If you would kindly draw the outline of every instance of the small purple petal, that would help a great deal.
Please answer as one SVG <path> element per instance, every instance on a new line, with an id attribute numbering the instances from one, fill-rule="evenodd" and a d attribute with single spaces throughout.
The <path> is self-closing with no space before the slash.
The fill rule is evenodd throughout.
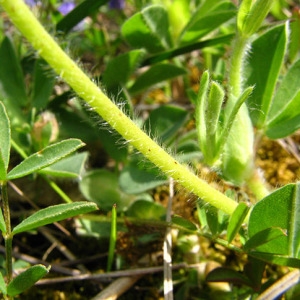
<path id="1" fill-rule="evenodd" d="M 74 4 L 76 3 L 70 2 L 66 2 L 62 4 L 58 7 L 58 11 L 63 15 L 66 15 L 67 14 L 74 9 L 76 5 Z"/>
<path id="2" fill-rule="evenodd" d="M 110 0 L 109 5 L 110 8 L 113 9 L 124 9 L 125 5 L 125 0 Z"/>

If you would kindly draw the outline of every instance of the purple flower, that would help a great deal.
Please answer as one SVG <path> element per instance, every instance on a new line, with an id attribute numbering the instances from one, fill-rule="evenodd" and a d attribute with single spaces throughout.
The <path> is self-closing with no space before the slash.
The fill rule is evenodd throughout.
<path id="1" fill-rule="evenodd" d="M 62 4 L 58 7 L 58 11 L 63 15 L 66 15 L 67 14 L 75 8 L 75 3 L 73 2 L 66 2 Z"/>
<path id="2" fill-rule="evenodd" d="M 125 5 L 125 0 L 110 0 L 109 5 L 110 8 L 113 9 L 124 9 Z"/>

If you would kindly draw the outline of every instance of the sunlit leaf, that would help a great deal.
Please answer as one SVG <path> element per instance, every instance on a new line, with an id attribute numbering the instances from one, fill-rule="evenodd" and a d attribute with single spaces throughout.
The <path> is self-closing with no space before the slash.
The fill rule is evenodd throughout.
<path id="1" fill-rule="evenodd" d="M 80 152 L 82 153 L 77 153 L 61 160 L 55 163 L 50 166 L 39 171 L 39 173 L 45 174 L 57 177 L 76 178 L 80 178 L 83 173 L 86 161 L 88 157 L 88 152 Z"/>
<path id="2" fill-rule="evenodd" d="M 197 230 L 197 226 L 195 224 L 188 220 L 182 217 L 176 215 L 172 216 L 172 221 L 171 219 L 172 225 L 176 226 L 177 229 L 178 227 L 184 230 L 191 231 L 195 231 Z"/>
<path id="3" fill-rule="evenodd" d="M 255 125 L 260 127 L 265 125 L 265 122 L 272 105 L 273 107 L 272 101 L 274 94 L 280 70 L 284 60 L 288 42 L 288 24 L 281 24 L 267 31 L 256 39 L 252 44 L 248 59 L 246 61 L 246 71 L 247 85 L 255 87 L 251 96 L 248 101 L 248 106 L 250 110 L 250 116 Z"/>
<path id="4" fill-rule="evenodd" d="M 281 229 L 285 234 L 258 247 L 259 251 L 268 253 L 277 254 L 292 258 L 299 258 L 300 254 L 300 219 L 299 215 L 300 207 L 300 183 L 296 184 L 289 184 L 275 191 L 257 203 L 253 208 L 250 214 L 248 229 L 250 239 L 260 232 L 269 228 L 273 228 L 273 233 L 275 227 Z"/>
<path id="5" fill-rule="evenodd" d="M 236 6 L 228 1 L 219 1 L 216 6 L 211 5 L 211 9 L 204 11 L 202 6 L 199 6 L 199 8 L 192 17 L 190 21 L 186 26 L 180 38 L 180 43 L 183 44 L 194 42 L 194 41 L 199 39 L 212 32 L 236 15 Z"/>
<path id="6" fill-rule="evenodd" d="M 5 180 L 6 178 L 6 174 L 9 162 L 10 152 L 10 141 L 11 137 L 10 126 L 10 122 L 4 106 L 2 102 L 0 102 L 0 180 Z"/>
<path id="7" fill-rule="evenodd" d="M 48 146 L 42 150 L 30 156 L 24 160 L 18 165 L 14 168 L 8 173 L 8 179 L 10 180 L 22 177 L 37 171 L 50 165 L 65 157 L 84 145 L 80 140 L 76 139 L 69 139 L 58 143 Z"/>
<path id="8" fill-rule="evenodd" d="M 274 254 L 270 253 L 258 252 L 251 252 L 250 254 L 251 256 L 269 263 L 296 268 L 300 268 L 300 259 L 291 257 L 287 255 Z"/>
<path id="9" fill-rule="evenodd" d="M 34 284 L 48 273 L 50 269 L 50 267 L 46 267 L 42 265 L 35 265 L 27 269 L 16 277 L 8 284 L 7 289 L 7 294 L 12 297 L 18 295 L 23 292 L 27 289 L 34 285 Z"/>
<path id="10" fill-rule="evenodd" d="M 47 207 L 36 212 L 25 219 L 13 229 L 12 233 L 15 234 L 34 229 L 51 223 L 56 222 L 82 214 L 97 210 L 97 206 L 95 203 L 85 202 L 72 202 L 74 203 L 61 204 Z"/>
<path id="11" fill-rule="evenodd" d="M 186 74 L 186 69 L 177 66 L 172 64 L 166 63 L 162 64 L 157 64 L 151 67 L 137 78 L 133 85 L 129 88 L 129 92 L 133 94 L 135 94 L 154 85 L 159 84 L 164 81 Z"/>
<path id="12" fill-rule="evenodd" d="M 227 235 L 228 243 L 231 243 L 235 236 L 238 232 L 249 210 L 249 206 L 247 206 L 247 204 L 243 202 L 240 202 L 237 207 L 234 211 L 229 220 L 229 222 L 227 230 Z"/>
<path id="13" fill-rule="evenodd" d="M 300 88 L 297 79 L 300 75 L 300 60 L 297 60 L 288 71 L 281 83 L 274 97 L 269 115 L 268 116 L 266 133 L 268 137 L 275 139 L 285 137 L 291 134 L 300 128 L 300 114 L 299 110 L 300 104 Z"/>
<path id="14" fill-rule="evenodd" d="M 248 277 L 244 275 L 237 271 L 230 269 L 220 267 L 213 270 L 209 273 L 208 274 L 206 278 L 206 281 L 211 282 L 229 282 L 235 284 L 244 284 L 250 286 L 252 286 L 252 284 Z"/>
<path id="15" fill-rule="evenodd" d="M 244 247 L 243 247 L 245 251 L 250 251 L 256 249 L 256 250 L 260 250 L 260 246 L 266 246 L 269 242 L 273 241 L 282 237 L 286 237 L 286 235 L 284 231 L 280 228 L 268 228 L 258 232 L 254 235 L 245 243 Z"/>
<path id="16" fill-rule="evenodd" d="M 137 48 L 144 48 L 153 53 L 162 51 L 170 48 L 172 44 L 170 35 L 169 30 L 169 25 L 167 12 L 163 6 L 157 5 L 151 5 L 142 10 L 142 11 L 135 14 L 124 23 L 121 30 L 123 35 L 126 40 L 132 47 Z"/>
<path id="17" fill-rule="evenodd" d="M 207 47 L 211 47 L 223 44 L 229 44 L 234 36 L 233 34 L 225 34 L 227 35 L 219 36 L 214 38 L 208 39 L 202 40 L 204 41 L 199 41 L 172 49 L 157 53 L 152 56 L 148 57 L 143 61 L 141 65 L 144 66 L 152 65 L 152 64 L 176 57 L 177 56 L 183 55 L 187 53 L 190 53 L 195 50 L 199 50 Z"/>

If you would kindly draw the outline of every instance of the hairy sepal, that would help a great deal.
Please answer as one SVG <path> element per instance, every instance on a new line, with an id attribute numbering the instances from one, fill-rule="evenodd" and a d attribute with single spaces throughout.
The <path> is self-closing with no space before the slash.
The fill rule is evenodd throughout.
<path id="1" fill-rule="evenodd" d="M 246 105 L 242 103 L 242 105 L 234 120 L 226 142 L 224 146 L 224 150 L 222 158 L 221 170 L 224 178 L 229 181 L 236 185 L 241 185 L 249 176 L 250 178 L 253 168 L 253 163 L 254 155 L 253 151 L 254 135 L 253 128 Z"/>

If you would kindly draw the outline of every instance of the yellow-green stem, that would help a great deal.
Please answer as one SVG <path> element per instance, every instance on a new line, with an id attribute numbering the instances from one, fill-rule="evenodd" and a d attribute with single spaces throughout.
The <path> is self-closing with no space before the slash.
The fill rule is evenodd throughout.
<path id="1" fill-rule="evenodd" d="M 233 43 L 232 50 L 230 65 L 229 78 L 229 85 L 231 89 L 231 93 L 237 98 L 240 96 L 243 91 L 243 66 L 244 62 L 247 52 L 247 45 L 248 39 L 237 34 L 237 35 Z"/>
<path id="2" fill-rule="evenodd" d="M 108 257 L 107 268 L 107 272 L 110 272 L 112 267 L 114 255 L 115 253 L 116 244 L 117 236 L 117 208 L 115 203 L 112 208 L 111 223 L 111 229 L 109 246 Z"/>
<path id="3" fill-rule="evenodd" d="M 143 132 L 121 111 L 110 100 L 64 52 L 40 24 L 22 0 L 0 0 L 0 3 L 14 24 L 31 43 L 38 52 L 53 68 L 74 90 L 79 96 L 83 99 L 117 131 L 146 157 L 161 169 L 165 173 L 172 177 L 186 188 L 214 206 L 231 215 L 238 204 L 215 189 L 188 170 L 185 166 L 181 165 Z"/>
<path id="4" fill-rule="evenodd" d="M 8 200 L 7 187 L 7 182 L 1 182 L 0 186 L 1 188 L 1 195 L 3 214 L 5 225 L 6 232 L 4 235 L 5 244 L 6 262 L 7 282 L 7 283 L 11 282 L 12 278 L 12 240 L 11 227 L 10 212 Z"/>

